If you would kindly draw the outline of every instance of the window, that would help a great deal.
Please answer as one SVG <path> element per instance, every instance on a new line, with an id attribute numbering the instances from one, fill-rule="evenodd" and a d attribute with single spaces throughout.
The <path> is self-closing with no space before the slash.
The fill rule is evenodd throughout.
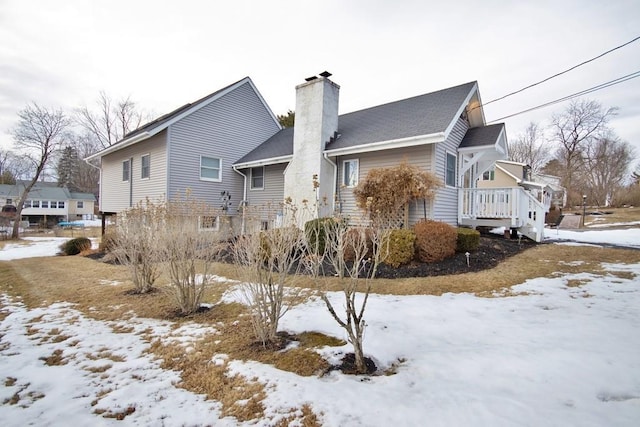
<path id="1" fill-rule="evenodd" d="M 148 179 L 150 176 L 150 156 L 151 155 L 147 154 L 141 157 L 141 179 Z"/>
<path id="2" fill-rule="evenodd" d="M 130 160 L 127 160 L 122 163 L 122 181 L 129 181 L 130 177 Z"/>
<path id="3" fill-rule="evenodd" d="M 456 166 L 457 160 L 456 156 L 450 153 L 446 153 L 446 161 L 445 180 L 446 186 L 455 187 L 456 185 Z"/>
<path id="4" fill-rule="evenodd" d="M 31 206 L 31 200 L 25 200 L 24 205 L 23 203 L 23 208 L 30 208 Z"/>
<path id="5" fill-rule="evenodd" d="M 355 187 L 358 183 L 359 166 L 359 162 L 356 158 L 351 160 L 347 160 L 343 161 L 343 185 L 347 187 Z"/>
<path id="6" fill-rule="evenodd" d="M 221 158 L 208 157 L 200 156 L 200 180 L 221 182 Z"/>
<path id="7" fill-rule="evenodd" d="M 6 200 L 6 204 L 9 205 L 13 204 L 12 203 L 12 199 L 8 198 Z"/>
<path id="8" fill-rule="evenodd" d="M 219 231 L 219 225 L 220 221 L 218 216 L 199 216 L 199 230 L 204 231 Z"/>
<path id="9" fill-rule="evenodd" d="M 40 201 L 38 200 L 33 200 L 32 203 L 32 207 L 35 208 L 39 208 L 40 206 Z"/>
<path id="10" fill-rule="evenodd" d="M 77 203 L 77 208 L 79 209 L 83 209 L 83 201 L 79 201 L 75 202 Z"/>
<path id="11" fill-rule="evenodd" d="M 41 207 L 44 208 L 49 208 L 49 201 L 42 201 L 41 203 Z"/>
<path id="12" fill-rule="evenodd" d="M 264 167 L 254 167 L 256 168 L 251 168 L 251 189 L 263 189 L 264 187 Z"/>
<path id="13" fill-rule="evenodd" d="M 65 207 L 65 202 L 63 201 L 51 201 L 50 203 L 50 207 L 53 208 L 57 208 L 55 207 L 62 209 Z"/>
<path id="14" fill-rule="evenodd" d="M 495 180 L 495 170 L 493 167 L 483 173 L 483 180 L 487 181 L 491 181 Z"/>

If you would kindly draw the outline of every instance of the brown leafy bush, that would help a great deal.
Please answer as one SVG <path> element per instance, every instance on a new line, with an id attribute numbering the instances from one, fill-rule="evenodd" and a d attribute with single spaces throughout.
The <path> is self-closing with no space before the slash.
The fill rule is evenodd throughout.
<path id="1" fill-rule="evenodd" d="M 365 243 L 367 250 L 365 257 L 365 259 L 371 258 L 373 255 L 373 243 L 370 229 L 365 229 L 351 228 L 345 232 L 349 235 L 346 241 L 352 241 L 361 239 L 365 239 Z M 350 262 L 354 261 L 355 257 L 355 251 L 353 245 L 345 245 L 344 250 L 344 260 Z M 356 242 L 356 248 L 358 245 Z"/>
<path id="2" fill-rule="evenodd" d="M 83 237 L 78 237 L 65 242 L 60 247 L 61 252 L 65 255 L 75 255 L 79 254 L 84 251 L 90 249 L 92 244 L 89 238 Z"/>
<path id="3" fill-rule="evenodd" d="M 455 228 L 443 222 L 428 220 L 422 220 L 414 225 L 414 230 L 416 238 L 416 253 L 419 260 L 423 262 L 435 262 L 440 261 L 455 254 L 458 234 Z"/>
<path id="4" fill-rule="evenodd" d="M 479 231 L 468 228 L 457 228 L 457 241 L 456 252 L 471 252 L 477 250 L 479 246 L 480 242 L 480 235 Z"/>
<path id="5" fill-rule="evenodd" d="M 420 199 L 431 200 L 435 195 L 437 188 L 441 186 L 441 181 L 434 175 L 404 161 L 395 167 L 371 169 L 364 180 L 354 189 L 354 195 L 359 208 L 368 210 L 374 217 L 390 218 L 409 202 Z"/>
<path id="6" fill-rule="evenodd" d="M 383 253 L 382 262 L 395 268 L 408 263 L 413 259 L 415 251 L 414 246 L 416 236 L 414 232 L 410 230 L 400 229 L 393 229 L 384 238 L 382 242 Z"/>
<path id="7" fill-rule="evenodd" d="M 116 230 L 109 230 L 102 236 L 101 241 L 99 245 L 99 251 L 104 252 L 110 252 L 114 250 L 118 238 Z"/>

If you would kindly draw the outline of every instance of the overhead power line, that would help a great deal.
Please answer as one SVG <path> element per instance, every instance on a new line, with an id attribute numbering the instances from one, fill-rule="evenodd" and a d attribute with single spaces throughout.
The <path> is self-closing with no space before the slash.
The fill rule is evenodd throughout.
<path id="1" fill-rule="evenodd" d="M 524 91 L 528 89 L 536 86 L 541 84 L 554 78 L 562 75 L 591 62 L 619 49 L 639 40 L 640 40 L 640 36 L 638 36 L 633 39 L 627 42 L 615 47 L 592 58 L 582 62 L 565 70 L 548 77 L 544 79 L 529 85 L 500 97 L 496 98 L 484 103 L 481 105 L 474 108 L 478 108 L 506 98 Z"/>
<path id="2" fill-rule="evenodd" d="M 608 87 L 616 85 L 635 78 L 640 77 L 640 70 L 592 87 L 545 103 L 537 106 L 533 107 L 487 122 L 488 123 L 493 123 L 525 113 L 549 106 L 568 100 L 573 98 L 591 93 Z"/>

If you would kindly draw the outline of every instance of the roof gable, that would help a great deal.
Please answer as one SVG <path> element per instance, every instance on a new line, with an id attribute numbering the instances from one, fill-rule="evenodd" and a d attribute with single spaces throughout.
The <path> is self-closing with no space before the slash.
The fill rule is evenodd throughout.
<path id="1" fill-rule="evenodd" d="M 268 112 L 274 121 L 279 126 L 278 120 L 257 89 L 249 77 L 246 77 L 238 81 L 206 96 L 192 103 L 186 104 L 156 119 L 125 135 L 122 140 L 100 152 L 88 157 L 87 160 L 103 156 L 131 145 L 155 135 L 164 130 L 174 123 L 206 106 L 232 91 L 246 84 L 249 84 L 260 100 L 264 107 Z"/>

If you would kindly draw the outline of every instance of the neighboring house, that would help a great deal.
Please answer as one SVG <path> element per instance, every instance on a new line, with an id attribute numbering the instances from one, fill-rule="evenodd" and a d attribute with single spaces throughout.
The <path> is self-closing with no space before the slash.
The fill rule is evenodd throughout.
<path id="1" fill-rule="evenodd" d="M 508 209 L 488 211 L 480 206 L 494 190 L 476 188 L 481 176 L 499 160 L 507 159 L 505 124 L 486 125 L 477 82 L 472 82 L 430 93 L 342 115 L 338 114 L 339 86 L 329 79 L 330 74 L 325 72 L 296 87 L 296 115 L 294 128 L 280 129 L 270 111 L 248 78 L 158 120 L 127 136 L 124 140 L 93 157 L 102 159 L 101 211 L 117 212 L 130 206 L 145 195 L 173 194 L 173 190 L 189 187 L 203 189 L 197 195 L 215 204 L 215 196 L 226 189 L 249 207 L 278 204 L 287 198 L 296 206 L 318 204 L 317 216 L 326 216 L 338 212 L 351 218 L 359 212 L 352 190 L 370 169 L 395 165 L 404 160 L 436 175 L 443 183 L 434 200 L 412 202 L 404 216 L 405 227 L 425 218 L 466 226 L 500 225 L 519 230 L 538 241 L 542 232 L 537 218 L 544 217 L 544 207 L 526 187 L 516 187 Z M 145 170 L 144 153 L 151 153 L 151 180 L 158 175 L 158 185 L 141 193 L 135 193 Z M 222 185 L 203 186 L 203 170 L 210 164 L 202 161 L 203 156 L 215 159 L 212 164 L 223 176 Z M 245 96 L 240 103 L 223 102 L 225 97 L 234 97 L 241 86 L 255 94 L 255 99 Z M 532 200 L 531 205 L 513 204 L 516 199 L 524 201 Z M 273 223 L 263 222 L 262 227 L 278 226 L 277 218 Z M 203 101 L 212 107 L 208 114 L 202 106 Z M 234 153 L 222 154 L 223 150 L 232 148 Z M 154 156 L 163 160 L 154 166 Z M 244 120 L 232 119 L 239 113 Z M 314 176 L 320 186 L 314 187 Z"/>
<path id="2" fill-rule="evenodd" d="M 28 197 L 25 201 L 21 215 L 21 220 L 45 226 L 52 226 L 61 221 L 72 221 L 82 219 L 93 219 L 96 199 L 92 193 L 82 193 L 69 191 L 67 187 L 60 187 L 54 182 L 37 182 L 29 193 Z M 15 185 L 0 184 L 0 205 L 5 206 L 9 205 L 14 206 L 19 200 L 25 187 L 25 182 L 19 182 Z"/>
<path id="3" fill-rule="evenodd" d="M 195 198 L 217 206 L 222 205 L 221 196 L 223 192 L 231 196 L 229 214 L 234 215 L 242 198 L 244 180 L 232 168 L 232 164 L 281 129 L 276 117 L 267 105 L 251 80 L 247 77 L 191 104 L 187 104 L 124 136 L 121 141 L 90 157 L 86 161 L 100 160 L 101 170 L 100 201 L 100 211 L 107 215 L 116 214 L 148 199 L 153 201 L 185 195 L 187 191 Z"/>

